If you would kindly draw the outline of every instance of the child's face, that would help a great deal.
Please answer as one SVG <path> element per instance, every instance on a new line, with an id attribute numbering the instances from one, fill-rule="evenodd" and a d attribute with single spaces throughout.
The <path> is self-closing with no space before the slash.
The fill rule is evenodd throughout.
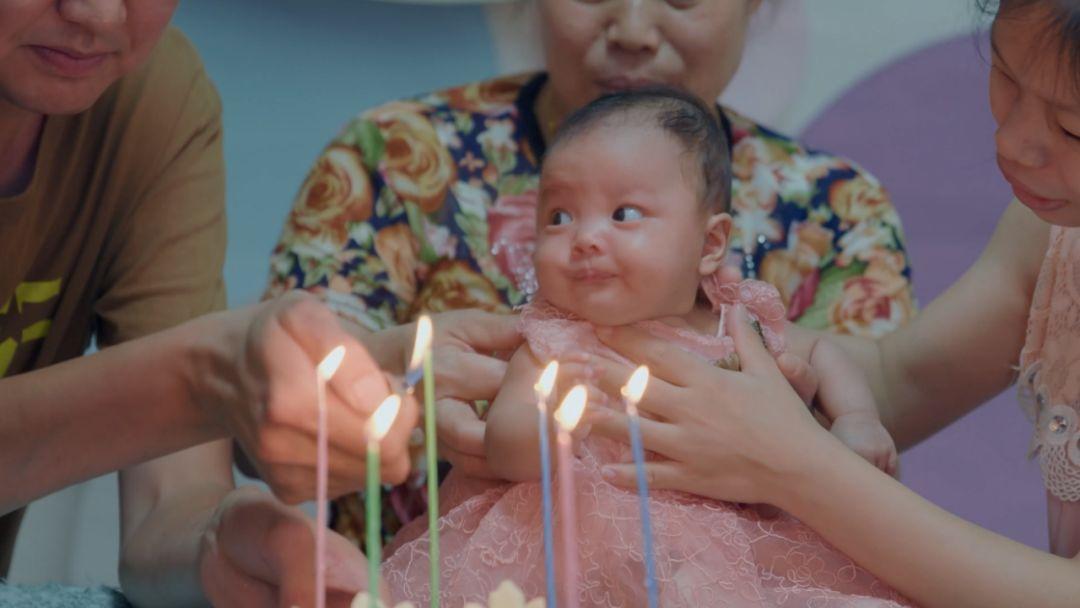
<path id="1" fill-rule="evenodd" d="M 1037 7 L 996 19 L 992 37 L 994 49 L 990 88 L 991 109 L 997 124 L 996 141 L 999 166 L 1004 176 L 1010 183 L 1017 198 L 1045 221 L 1062 226 L 1080 226 L 1080 99 L 1069 62 L 1060 55 L 1056 41 L 1042 43 L 1048 35 L 1045 8 Z"/>
<path id="2" fill-rule="evenodd" d="M 689 312 L 693 306 L 701 276 L 703 251 L 725 247 L 729 222 L 723 222 L 707 236 L 707 225 L 715 224 L 699 202 L 698 186 L 684 150 L 674 139 L 655 128 L 641 128 L 628 123 L 596 127 L 556 147 L 545 159 L 541 179 L 535 264 L 541 294 L 553 304 L 598 325 L 617 325 Z"/>

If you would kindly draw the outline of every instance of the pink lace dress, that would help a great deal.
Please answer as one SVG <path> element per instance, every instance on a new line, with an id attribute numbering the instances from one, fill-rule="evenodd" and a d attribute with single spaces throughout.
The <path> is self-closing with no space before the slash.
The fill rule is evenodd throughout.
<path id="1" fill-rule="evenodd" d="M 1020 361 L 1019 402 L 1035 426 L 1029 455 L 1038 459 L 1047 490 L 1050 551 L 1060 556 L 1072 557 L 1080 553 L 1080 230 L 1056 227 L 1052 228 L 1050 244 L 1040 272 L 1029 315 L 1025 342 Z"/>
<path id="2" fill-rule="evenodd" d="M 904 598 L 834 548 L 804 524 L 785 514 L 766 516 L 755 507 L 715 501 L 680 492 L 653 491 L 650 498 L 660 605 L 666 607 L 894 607 L 910 605 Z M 530 598 L 544 595 L 545 585 L 540 483 L 496 483 L 467 478 L 453 471 L 441 487 L 441 602 L 451 608 L 482 599 L 504 579 L 514 580 Z M 575 464 L 578 549 L 581 569 L 577 591 L 582 607 L 633 607 L 646 605 L 638 497 L 636 492 L 616 488 L 602 479 L 598 468 L 606 463 L 631 461 L 630 450 L 623 444 L 588 436 L 580 443 Z M 619 357 L 599 342 L 590 324 L 567 317 L 548 305 L 533 304 L 522 310 L 522 328 L 531 349 L 542 360 L 558 359 L 562 355 L 583 350 L 602 356 Z M 418 518 L 404 528 L 387 549 L 383 572 L 393 599 L 428 603 L 428 538 L 424 521 Z M 775 288 L 763 283 L 747 281 L 730 287 L 729 298 L 744 301 L 761 326 L 763 338 L 774 355 L 783 349 L 782 327 L 785 313 Z M 640 325 L 717 364 L 735 352 L 730 336 L 706 336 L 652 321 Z M 554 505 L 560 504 L 556 482 Z M 554 525 L 560 525 L 557 506 Z"/>

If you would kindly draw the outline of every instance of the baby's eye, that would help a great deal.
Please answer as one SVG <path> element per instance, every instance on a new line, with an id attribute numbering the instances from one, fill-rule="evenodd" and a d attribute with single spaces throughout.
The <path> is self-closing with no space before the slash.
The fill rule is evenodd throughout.
<path id="1" fill-rule="evenodd" d="M 639 220 L 643 218 L 643 214 L 640 208 L 629 205 L 624 205 L 617 208 L 611 217 L 618 222 L 625 222 Z"/>
<path id="2" fill-rule="evenodd" d="M 572 216 L 566 210 L 554 210 L 549 217 L 549 225 L 555 226 L 568 224 L 572 222 Z"/>

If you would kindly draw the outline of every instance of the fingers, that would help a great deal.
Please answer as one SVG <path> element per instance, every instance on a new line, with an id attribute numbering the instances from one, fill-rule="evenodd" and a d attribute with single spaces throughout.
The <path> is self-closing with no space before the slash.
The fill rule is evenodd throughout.
<path id="1" fill-rule="evenodd" d="M 370 413 L 389 392 L 378 365 L 363 346 L 343 329 L 336 315 L 314 297 L 300 292 L 295 292 L 282 297 L 275 310 L 280 325 L 289 335 L 310 356 L 313 366 L 317 366 L 331 351 L 340 346 L 346 350 L 338 368 L 328 382 L 331 391 L 351 407 L 361 412 Z"/>
<path id="2" fill-rule="evenodd" d="M 671 461 L 654 461 L 644 463 L 644 468 L 647 487 L 653 490 L 680 489 L 685 487 L 684 474 L 679 466 Z M 635 464 L 627 463 L 602 466 L 601 473 L 604 480 L 618 487 L 630 490 L 637 490 L 637 473 Z"/>
<path id="3" fill-rule="evenodd" d="M 621 389 L 629 379 L 634 369 L 626 364 L 602 357 L 592 357 L 588 363 L 571 362 L 560 367 L 560 382 L 565 381 L 569 384 L 584 384 L 588 387 L 596 387 L 595 391 L 590 388 L 590 403 L 594 405 L 608 403 L 621 398 Z M 677 393 L 680 389 L 659 378 L 651 377 L 642 399 L 637 405 L 641 413 L 665 420 L 671 420 L 679 417 L 685 410 L 685 402 Z"/>
<path id="4" fill-rule="evenodd" d="M 457 399 L 443 399 L 436 402 L 437 418 L 436 417 L 438 439 L 457 452 L 481 457 L 485 452 L 484 439 L 486 428 L 486 423 L 480 420 L 470 405 Z"/>
<path id="5" fill-rule="evenodd" d="M 208 540 L 204 537 L 204 545 L 199 567 L 201 584 L 205 595 L 213 606 L 235 606 L 239 608 L 259 608 L 273 605 L 275 595 L 272 587 L 266 583 L 244 573 L 224 556 L 213 539 Z"/>
<path id="6" fill-rule="evenodd" d="M 491 313 L 477 309 L 458 312 L 454 313 L 452 332 L 460 340 L 478 352 L 488 352 L 511 351 L 515 349 L 522 343 L 523 339 L 518 326 L 518 317 L 514 315 Z"/>
<path id="7" fill-rule="evenodd" d="M 451 463 L 454 468 L 471 477 L 490 479 L 497 478 L 487 462 L 484 440 L 486 429 L 486 422 L 479 419 L 472 407 L 467 403 L 454 399 L 442 399 L 436 403 L 438 413 L 437 424 L 438 443 L 440 456 Z"/>
<path id="8" fill-rule="evenodd" d="M 899 460 L 898 455 L 894 449 L 890 454 L 888 460 L 885 470 L 887 474 L 897 479 L 900 477 L 899 466 Z"/>
<path id="9" fill-rule="evenodd" d="M 811 405 L 815 396 L 818 392 L 819 378 L 816 370 L 801 358 L 790 353 L 783 353 L 777 358 L 776 363 L 782 373 L 807 406 Z"/>
<path id="10" fill-rule="evenodd" d="M 459 471 L 469 477 L 484 479 L 501 479 L 492 469 L 487 458 L 483 456 L 477 456 L 461 453 L 440 444 L 440 457 L 450 462 L 455 471 Z"/>
<path id="11" fill-rule="evenodd" d="M 749 315 L 745 307 L 741 305 L 736 305 L 732 314 L 728 315 L 728 332 L 734 339 L 736 350 L 742 364 L 742 371 L 747 372 L 767 373 L 776 370 L 776 364 L 763 343 L 760 336 L 752 327 Z"/>
<path id="12" fill-rule="evenodd" d="M 439 349 L 434 353 L 436 377 L 436 398 L 451 397 L 464 401 L 493 400 L 503 381 L 507 368 L 507 362 L 489 356 L 462 351 L 456 348 L 447 347 Z"/>
<path id="13" fill-rule="evenodd" d="M 357 546 L 339 534 L 328 530 L 327 537 L 326 581 L 328 593 L 333 592 L 341 592 L 353 595 L 368 588 L 367 575 L 368 562 Z"/>
<path id="14" fill-rule="evenodd" d="M 639 417 L 639 425 L 643 446 L 645 450 L 651 451 L 670 459 L 677 459 L 680 454 L 676 427 L 668 423 Z M 585 423 L 590 424 L 590 434 L 608 438 L 629 445 L 631 441 L 629 416 L 621 412 L 605 407 L 587 411 Z"/>
<path id="15" fill-rule="evenodd" d="M 721 268 L 719 278 L 721 283 L 737 283 L 743 279 L 741 269 L 735 266 L 727 266 L 727 265 Z"/>
<path id="16" fill-rule="evenodd" d="M 625 357 L 639 364 L 648 365 L 652 376 L 666 381 L 677 386 L 686 386 L 695 372 L 709 365 L 702 358 L 687 352 L 672 343 L 654 336 L 644 329 L 631 326 L 597 327 L 597 335 L 600 340 Z"/>

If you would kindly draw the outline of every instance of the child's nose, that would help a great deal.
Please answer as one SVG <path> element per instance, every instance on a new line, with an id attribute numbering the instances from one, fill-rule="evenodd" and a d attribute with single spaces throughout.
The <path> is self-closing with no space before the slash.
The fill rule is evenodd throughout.
<path id="1" fill-rule="evenodd" d="M 572 249 L 573 256 L 592 255 L 598 253 L 602 250 L 603 233 L 604 227 L 597 222 L 581 222 L 576 231 L 574 237 Z"/>

